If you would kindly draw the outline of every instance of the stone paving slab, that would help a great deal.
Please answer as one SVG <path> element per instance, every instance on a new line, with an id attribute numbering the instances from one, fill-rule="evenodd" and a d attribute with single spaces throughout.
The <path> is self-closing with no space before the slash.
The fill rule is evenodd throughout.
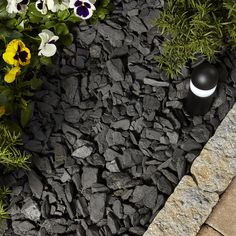
<path id="1" fill-rule="evenodd" d="M 150 226 L 148 230 L 144 235 L 145 236 L 195 236 L 200 229 L 200 227 L 205 221 L 211 212 L 213 206 L 219 201 L 218 194 L 204 191 L 199 188 L 194 181 L 191 176 L 184 176 L 172 195 L 170 197 L 166 203 L 164 207 L 158 214 Z"/>
<path id="2" fill-rule="evenodd" d="M 191 172 L 192 176 L 184 176 L 176 188 L 174 192 L 167 201 L 164 207 L 157 215 L 143 236 L 196 236 L 198 232 L 212 211 L 213 208 L 217 203 L 219 199 L 219 195 L 224 192 L 232 180 L 236 175 L 236 103 L 234 106 L 222 122 L 211 139 L 210 139 L 192 165 Z M 219 215 L 219 219 L 223 222 L 226 220 Z M 236 236 L 236 233 L 235 233 L 224 236 Z M 212 225 L 217 219 L 211 221 Z"/>
<path id="3" fill-rule="evenodd" d="M 226 236 L 236 236 L 236 178 L 234 178 L 234 179 L 226 191 L 223 195 L 219 202 L 214 209 L 212 213 L 207 220 L 206 223 L 219 232 L 223 235 Z"/>
<path id="4" fill-rule="evenodd" d="M 204 225 L 200 231 L 197 236 L 224 236 L 218 232 L 214 229 L 207 225 Z"/>

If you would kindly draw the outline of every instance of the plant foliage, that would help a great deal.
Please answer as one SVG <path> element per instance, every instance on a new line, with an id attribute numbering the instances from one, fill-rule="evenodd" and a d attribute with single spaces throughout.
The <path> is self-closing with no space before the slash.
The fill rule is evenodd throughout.
<path id="1" fill-rule="evenodd" d="M 173 77 L 176 75 L 181 74 L 183 67 L 185 67 L 187 62 L 196 60 L 199 55 L 204 56 L 207 60 L 212 61 L 216 58 L 217 53 L 226 47 L 231 46 L 236 47 L 236 4 L 234 0 L 168 0 L 167 6 L 163 11 L 160 17 L 157 21 L 157 26 L 165 39 L 162 45 L 163 49 L 161 55 L 156 58 L 162 68 L 165 70 L 168 76 Z"/>
<path id="2" fill-rule="evenodd" d="M 0 224 L 3 219 L 7 219 L 9 216 L 7 212 L 7 211 L 6 207 L 4 203 L 7 196 L 8 194 L 9 196 L 10 192 L 8 188 L 6 187 L 1 187 L 0 190 Z"/>
<path id="3" fill-rule="evenodd" d="M 6 169 L 21 168 L 28 169 L 28 167 L 30 155 L 20 151 L 17 147 L 17 146 L 22 145 L 21 134 L 20 132 L 16 133 L 15 131 L 10 131 L 10 130 L 6 125 L 2 124 L 0 124 L 0 164 L 8 168 Z M 0 195 L 1 197 L 1 192 Z"/>
<path id="4" fill-rule="evenodd" d="M 12 127 L 10 128 L 6 125 L 2 123 L 0 123 L 0 165 L 5 166 L 8 171 L 13 169 L 14 168 L 21 168 L 28 169 L 29 167 L 29 161 L 30 155 L 20 151 L 17 147 L 17 146 L 22 145 L 21 135 L 20 132 L 18 132 L 12 131 Z M 8 216 L 5 201 L 6 196 L 10 193 L 9 189 L 6 187 L 0 187 L 0 221 L 9 217 Z"/>

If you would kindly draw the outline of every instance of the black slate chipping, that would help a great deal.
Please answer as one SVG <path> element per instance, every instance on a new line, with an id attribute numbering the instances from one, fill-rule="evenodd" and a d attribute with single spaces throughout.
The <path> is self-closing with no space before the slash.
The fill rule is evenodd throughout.
<path id="1" fill-rule="evenodd" d="M 16 172 L 12 175 L 7 174 L 0 179 L 0 184 L 12 184 L 14 193 L 11 198 L 15 204 L 14 215 L 5 228 L 4 236 L 19 235 L 19 228 L 22 224 L 22 236 L 26 232 L 30 235 L 76 235 L 87 236 L 120 235 L 125 236 L 142 235 L 183 176 L 188 172 L 191 165 L 235 101 L 236 94 L 235 71 L 236 58 L 234 54 L 226 55 L 221 59 L 222 71 L 226 75 L 225 80 L 220 81 L 217 91 L 217 97 L 210 111 L 203 117 L 189 117 L 181 107 L 188 92 L 189 80 L 187 76 L 170 81 L 160 69 L 154 58 L 160 53 L 160 36 L 151 20 L 160 13 L 164 1 L 150 0 L 114 0 L 114 10 L 108 19 L 93 26 L 85 22 L 74 27 L 75 41 L 71 46 L 59 50 L 52 66 L 47 69 L 43 68 L 41 77 L 45 82 L 41 91 L 37 92 L 34 99 L 36 109 L 24 136 L 25 148 L 33 153 L 32 167 L 33 171 L 26 176 L 24 171 Z M 25 196 L 36 203 L 41 213 L 39 221 L 33 223 L 23 216 L 18 215 L 24 205 Z"/>

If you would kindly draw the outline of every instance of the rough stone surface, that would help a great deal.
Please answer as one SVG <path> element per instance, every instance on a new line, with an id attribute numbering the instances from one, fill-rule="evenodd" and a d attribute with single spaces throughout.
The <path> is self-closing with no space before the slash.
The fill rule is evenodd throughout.
<path id="1" fill-rule="evenodd" d="M 191 173 L 194 175 L 199 187 L 207 191 L 213 192 L 217 192 L 221 193 L 225 190 L 233 178 L 236 174 L 236 126 L 235 122 L 236 118 L 236 104 L 232 109 L 216 131 L 214 136 L 209 140 L 204 149 L 196 160 L 193 164 L 191 168 Z"/>
<path id="2" fill-rule="evenodd" d="M 24 214 L 26 218 L 32 220 L 32 221 L 36 221 L 40 220 L 41 213 L 36 203 L 37 202 L 35 202 L 30 199 L 28 201 L 26 198 L 26 202 L 23 206 L 21 210 L 22 212 L 22 214 Z"/>
<path id="3" fill-rule="evenodd" d="M 221 234 L 212 228 L 206 225 L 205 226 L 204 225 L 200 231 L 197 236 L 222 236 L 222 234 Z"/>
<path id="4" fill-rule="evenodd" d="M 208 219 L 207 218 L 206 224 L 210 225 L 211 227 L 215 229 L 223 235 L 228 236 L 232 236 L 236 235 L 236 200 L 235 202 L 236 196 L 236 178 L 234 178 L 230 185 L 221 197 L 221 198 L 218 204 L 216 205 Z"/>
<path id="5" fill-rule="evenodd" d="M 156 235 L 161 236 L 195 236 L 198 231 L 200 230 L 200 226 L 204 223 L 211 211 L 213 206 L 217 203 L 219 198 L 217 193 L 212 193 L 201 190 L 190 176 L 185 176 L 181 181 L 175 190 L 166 203 L 164 207 L 158 214 L 144 235 L 145 236 L 152 236 Z"/>
<path id="6" fill-rule="evenodd" d="M 216 131 L 214 135 L 208 142 L 200 154 L 193 163 L 191 169 L 194 179 L 189 176 L 184 176 L 166 203 L 164 207 L 157 215 L 149 227 L 144 236 L 152 236 L 156 235 L 161 236 L 167 236 L 171 235 L 176 236 L 187 236 L 196 235 L 202 225 L 210 214 L 213 208 L 218 201 L 219 197 L 218 194 L 224 191 L 228 186 L 231 181 L 236 175 L 236 127 L 235 123 L 236 117 L 236 104 L 234 106 L 223 121 Z M 193 133 L 193 138 L 198 139 L 196 135 L 198 133 Z M 216 219 L 221 219 L 222 213 L 220 213 Z M 203 137 L 200 133 L 199 137 Z"/>

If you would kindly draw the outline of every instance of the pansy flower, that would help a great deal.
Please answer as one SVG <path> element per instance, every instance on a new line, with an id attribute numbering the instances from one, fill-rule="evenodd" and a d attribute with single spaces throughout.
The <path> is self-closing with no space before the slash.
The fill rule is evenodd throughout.
<path id="1" fill-rule="evenodd" d="M 4 54 L 3 53 L 3 58 L 5 62 L 11 65 L 18 66 L 24 66 L 29 64 L 30 63 L 31 55 L 30 51 L 21 40 L 15 39 L 8 44 Z"/>
<path id="2" fill-rule="evenodd" d="M 69 4 L 70 0 L 45 0 L 47 1 L 47 5 L 48 9 L 49 10 L 53 12 L 56 12 L 60 10 L 64 10 L 68 8 L 69 6 Z"/>
<path id="3" fill-rule="evenodd" d="M 93 11 L 96 10 L 96 9 L 93 3 L 89 0 L 71 0 L 70 5 L 71 8 L 74 8 L 74 11 L 75 15 L 83 19 L 84 20 L 88 19 L 93 15 Z"/>
<path id="4" fill-rule="evenodd" d="M 35 5 L 37 10 L 39 11 L 43 14 L 47 14 L 48 9 L 49 10 L 53 12 L 56 12 L 60 10 L 64 10 L 68 8 L 70 0 L 37 0 Z"/>
<path id="5" fill-rule="evenodd" d="M 54 44 L 59 38 L 58 36 L 54 35 L 54 33 L 52 31 L 45 29 L 40 33 L 39 32 L 39 36 L 41 39 L 41 43 L 39 47 L 39 51 L 38 55 L 42 55 L 48 57 L 49 57 L 53 56 L 56 52 L 57 49 L 55 44 Z"/>
<path id="6" fill-rule="evenodd" d="M 4 77 L 4 81 L 8 83 L 10 83 L 14 82 L 16 78 L 20 73 L 20 67 L 17 66 L 12 68 L 8 71 L 7 72 Z"/>
<path id="7" fill-rule="evenodd" d="M 36 9 L 42 13 L 43 15 L 47 14 L 48 9 L 47 8 L 46 1 L 44 0 L 37 0 L 35 4 Z"/>
<path id="8" fill-rule="evenodd" d="M 6 7 L 6 11 L 11 14 L 14 13 L 22 13 L 26 11 L 28 7 L 28 5 L 30 1 L 31 0 L 7 0 L 8 2 L 7 6 Z"/>

